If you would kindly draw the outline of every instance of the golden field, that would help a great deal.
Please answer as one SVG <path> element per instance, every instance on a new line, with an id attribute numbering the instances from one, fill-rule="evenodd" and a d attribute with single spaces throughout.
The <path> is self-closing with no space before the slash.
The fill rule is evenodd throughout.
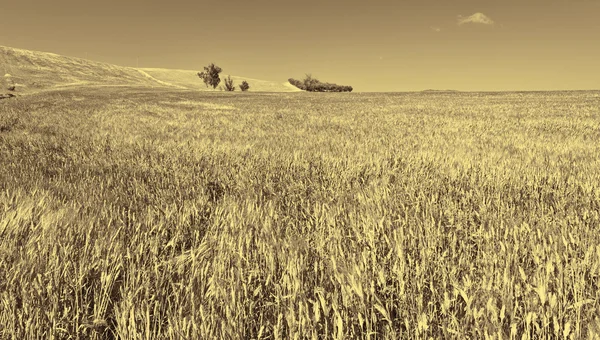
<path id="1" fill-rule="evenodd" d="M 0 101 L 0 339 L 497 339 L 600 338 L 600 99 L 597 92 L 332 94 L 199 92 L 180 89 L 110 86 L 99 88 L 71 87 Z"/>

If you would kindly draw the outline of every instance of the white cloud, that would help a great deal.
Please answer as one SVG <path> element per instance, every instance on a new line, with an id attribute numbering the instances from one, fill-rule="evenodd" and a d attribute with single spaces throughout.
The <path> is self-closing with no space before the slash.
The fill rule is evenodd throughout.
<path id="1" fill-rule="evenodd" d="M 494 25 L 495 22 L 490 18 L 484 14 L 479 12 L 467 17 L 462 17 L 460 14 L 458 17 L 458 25 L 461 25 L 471 23 L 489 25 Z"/>
<path id="2" fill-rule="evenodd" d="M 442 29 L 440 27 L 432 26 L 431 25 L 430 29 L 435 32 L 441 32 Z"/>

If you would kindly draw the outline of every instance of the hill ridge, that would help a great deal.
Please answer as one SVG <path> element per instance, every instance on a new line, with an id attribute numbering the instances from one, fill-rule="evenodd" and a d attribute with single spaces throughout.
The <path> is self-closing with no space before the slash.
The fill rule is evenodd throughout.
<path id="1" fill-rule="evenodd" d="M 123 66 L 76 57 L 62 55 L 51 52 L 36 51 L 5 46 L 0 45 L 0 69 L 1 75 L 10 74 L 16 86 L 16 93 L 29 93 L 68 86 L 123 86 L 162 87 L 191 90 L 208 91 L 215 91 L 205 87 L 203 82 L 197 76 L 197 71 L 176 69 L 158 68 L 136 68 Z M 250 81 L 250 91 L 257 92 L 291 92 L 296 91 L 284 83 L 240 77 L 231 75 L 237 86 L 244 80 Z"/>

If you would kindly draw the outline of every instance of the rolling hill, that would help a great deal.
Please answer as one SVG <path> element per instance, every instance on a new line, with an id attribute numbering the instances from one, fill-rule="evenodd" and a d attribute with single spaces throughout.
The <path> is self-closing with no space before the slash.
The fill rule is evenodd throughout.
<path id="1" fill-rule="evenodd" d="M 163 87 L 205 91 L 215 91 L 207 88 L 197 76 L 197 71 L 189 70 L 175 70 L 159 68 L 153 69 L 139 69 L 121 66 L 79 58 L 60 55 L 52 53 L 33 51 L 9 47 L 0 46 L 0 77 L 6 74 L 10 74 L 16 86 L 16 93 L 29 93 L 49 89 L 71 86 L 134 86 Z M 251 85 L 250 91 L 257 92 L 291 92 L 299 91 L 290 84 L 232 76 L 236 85 L 246 79 Z"/>
<path id="2" fill-rule="evenodd" d="M 140 70 L 146 73 L 154 79 L 158 80 L 171 86 L 189 89 L 207 90 L 210 91 L 211 89 L 206 87 L 202 81 L 197 75 L 197 71 L 173 69 L 153 68 L 144 68 Z M 247 78 L 232 75 L 231 78 L 233 79 L 236 86 L 245 80 L 250 84 L 250 91 L 269 92 L 296 92 L 301 90 L 292 85 L 287 82 L 281 83 L 270 81 Z M 221 84 L 224 84 L 223 79 L 228 75 L 221 72 Z M 235 90 L 239 92 L 239 88 Z"/>
<path id="3" fill-rule="evenodd" d="M 64 86 L 109 85 L 126 85 L 159 86 L 159 83 L 133 68 L 124 67 L 72 57 L 64 56 L 52 53 L 32 51 L 0 46 L 0 72 L 11 75 L 16 85 L 16 92 L 24 93 Z"/>

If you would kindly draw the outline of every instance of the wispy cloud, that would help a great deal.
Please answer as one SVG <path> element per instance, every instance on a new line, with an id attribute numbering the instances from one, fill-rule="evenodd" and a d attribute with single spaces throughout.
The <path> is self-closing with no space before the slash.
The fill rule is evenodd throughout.
<path id="1" fill-rule="evenodd" d="M 435 32 L 441 32 L 442 29 L 440 27 L 434 26 L 430 26 L 430 29 Z"/>
<path id="2" fill-rule="evenodd" d="M 490 25 L 494 25 L 495 23 L 492 19 L 485 15 L 485 14 L 479 12 L 467 17 L 460 16 L 462 15 L 458 15 L 458 25 L 461 25 L 470 23 L 479 24 Z"/>

